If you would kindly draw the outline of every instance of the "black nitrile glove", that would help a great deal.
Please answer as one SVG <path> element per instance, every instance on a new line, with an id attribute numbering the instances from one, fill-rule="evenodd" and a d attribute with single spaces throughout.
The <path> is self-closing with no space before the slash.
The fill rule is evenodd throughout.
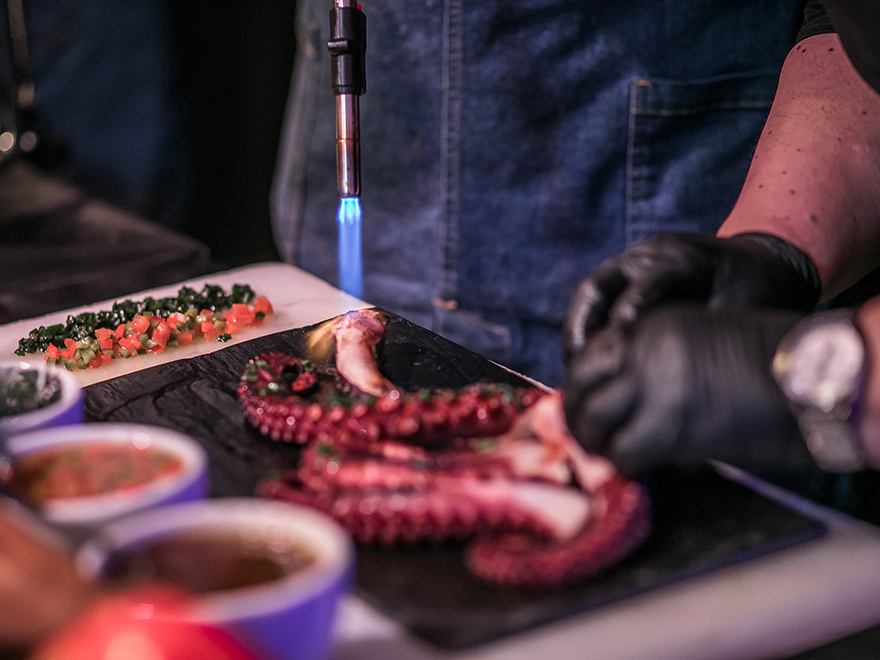
<path id="1" fill-rule="evenodd" d="M 772 375 L 771 362 L 778 342 L 801 315 L 777 310 L 708 310 L 694 305 L 676 304 L 657 307 L 631 326 L 610 326 L 595 334 L 585 349 L 571 359 L 564 388 L 566 417 L 570 430 L 587 451 L 608 457 L 625 474 L 633 476 L 662 465 L 692 466 L 706 459 L 722 460 L 746 469 L 803 467 L 814 465 L 800 435 L 796 421 Z"/>
<path id="2" fill-rule="evenodd" d="M 605 325 L 630 324 L 645 311 L 656 304 L 678 300 L 691 300 L 706 304 L 709 308 L 754 306 L 789 309 L 807 313 L 815 307 L 820 295 L 821 283 L 815 266 L 803 252 L 786 241 L 768 234 L 751 233 L 725 239 L 700 234 L 670 233 L 658 234 L 602 263 L 581 283 L 570 305 L 563 332 L 563 346 L 567 360 L 582 350 L 590 336 Z"/>

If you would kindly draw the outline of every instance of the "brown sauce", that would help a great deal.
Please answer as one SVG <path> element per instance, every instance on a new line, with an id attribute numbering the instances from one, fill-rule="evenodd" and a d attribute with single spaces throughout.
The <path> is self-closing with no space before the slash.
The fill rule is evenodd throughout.
<path id="1" fill-rule="evenodd" d="M 98 441 L 42 450 L 15 460 L 10 488 L 33 505 L 40 506 L 52 499 L 84 497 L 139 488 L 163 476 L 176 472 L 182 468 L 182 461 L 172 454 L 150 447 L 140 449 L 132 445 L 120 445 Z"/>
<path id="2" fill-rule="evenodd" d="M 315 553 L 303 544 L 291 541 L 276 542 L 274 538 L 270 548 L 263 540 L 247 539 L 231 531 L 207 530 L 190 532 L 163 539 L 155 543 L 115 554 L 107 578 L 112 582 L 127 585 L 149 581 L 164 581 L 173 583 L 194 593 L 203 593 L 228 590 L 270 582 L 303 570 L 314 563 Z"/>

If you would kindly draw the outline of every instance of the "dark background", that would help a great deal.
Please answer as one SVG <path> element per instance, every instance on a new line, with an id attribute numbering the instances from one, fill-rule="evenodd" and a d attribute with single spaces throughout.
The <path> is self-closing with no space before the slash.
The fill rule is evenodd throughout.
<path id="1" fill-rule="evenodd" d="M 69 0 L 48 6 L 37 0 L 0 0 L 0 20 L 6 8 L 22 2 L 28 53 L 26 69 L 35 86 L 35 106 L 24 110 L 18 134 L 33 126 L 42 146 L 35 151 L 22 151 L 23 158 L 57 181 L 72 185 L 89 198 L 106 201 L 119 210 L 204 242 L 221 265 L 229 267 L 278 258 L 270 225 L 270 190 L 296 49 L 294 0 L 135 0 L 121 4 L 110 0 Z M 15 32 L 0 21 L 5 49 L 0 64 L 15 60 Z M 0 100 L 6 105 L 18 92 L 4 86 Z M 2 178 L 0 185 L 7 189 L 16 186 Z"/>
<path id="2" fill-rule="evenodd" d="M 296 50 L 295 27 L 296 3 L 292 0 L 79 0 L 48 3 L 37 0 L 0 0 L 0 9 L 24 7 L 24 30 L 14 30 L 0 17 L 0 131 L 38 135 L 36 150 L 20 148 L 0 155 L 0 323 L 132 294 L 237 266 L 279 259 L 271 230 L 270 193 Z M 26 73 L 17 79 L 11 63 L 19 34 L 27 34 Z M 35 103 L 14 108 L 22 80 L 33 80 Z"/>
<path id="3" fill-rule="evenodd" d="M 173 17 L 181 66 L 180 72 L 187 100 L 189 133 L 192 158 L 192 179 L 189 204 L 190 234 L 208 244 L 217 259 L 230 266 L 278 259 L 270 229 L 269 194 L 295 53 L 295 3 L 291 0 L 190 0 L 175 3 Z"/>

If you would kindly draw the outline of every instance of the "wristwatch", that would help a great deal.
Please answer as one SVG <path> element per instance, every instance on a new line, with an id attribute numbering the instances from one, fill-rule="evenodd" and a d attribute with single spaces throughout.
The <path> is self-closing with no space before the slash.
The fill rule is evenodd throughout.
<path id="1" fill-rule="evenodd" d="M 786 334 L 778 346 L 772 365 L 774 377 L 790 404 L 811 455 L 821 469 L 836 472 L 850 472 L 862 469 L 866 466 L 861 447 L 851 422 L 854 410 L 858 403 L 866 366 L 866 350 L 864 338 L 854 321 L 854 312 L 850 310 L 833 310 L 815 314 L 803 319 Z"/>

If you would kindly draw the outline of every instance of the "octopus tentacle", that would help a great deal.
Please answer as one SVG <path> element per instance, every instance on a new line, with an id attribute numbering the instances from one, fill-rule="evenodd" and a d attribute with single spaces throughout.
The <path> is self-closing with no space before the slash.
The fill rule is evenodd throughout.
<path id="1" fill-rule="evenodd" d="M 379 343 L 384 340 L 388 317 L 377 310 L 362 310 L 343 315 L 333 327 L 333 332 L 336 348 L 336 364 L 339 375 L 349 383 L 363 392 L 375 396 L 380 396 L 396 389 L 394 385 L 381 374 L 377 366 L 376 353 Z"/>
<path id="2" fill-rule="evenodd" d="M 640 487 L 634 483 L 617 477 L 608 481 L 599 491 L 591 493 L 594 512 L 589 522 L 570 539 L 549 543 L 539 537 L 519 534 L 493 534 L 479 537 L 467 548 L 465 561 L 469 570 L 482 579 L 490 583 L 531 587 L 542 587 L 568 583 L 588 578 L 617 563 L 629 554 L 644 541 L 650 530 L 650 520 L 648 500 Z"/>
<path id="3" fill-rule="evenodd" d="M 335 443 L 357 444 L 369 443 L 382 438 L 396 438 L 425 443 L 443 441 L 454 435 L 493 436 L 506 431 L 522 411 L 537 401 L 545 392 L 537 388 L 515 388 L 505 385 L 478 383 L 459 390 L 442 390 L 434 392 L 405 392 L 395 389 L 376 397 L 351 398 L 340 394 L 328 397 L 325 403 L 318 403 L 305 392 L 295 393 L 285 385 L 283 377 L 286 369 L 314 369 L 308 362 L 289 355 L 271 353 L 258 356 L 248 363 L 241 378 L 238 391 L 248 419 L 260 431 L 274 440 L 304 444 L 311 441 L 331 438 Z"/>
<path id="4" fill-rule="evenodd" d="M 465 554 L 466 567 L 477 577 L 492 584 L 541 587 L 584 579 L 621 560 L 642 542 L 650 532 L 650 505 L 640 485 L 620 477 L 608 461 L 587 454 L 566 429 L 561 392 L 480 383 L 457 391 L 407 392 L 396 388 L 380 372 L 375 358 L 385 330 L 385 316 L 373 309 L 346 314 L 331 325 L 336 351 L 336 371 L 320 374 L 306 361 L 277 353 L 258 356 L 247 366 L 238 390 L 250 421 L 272 439 L 305 443 L 298 468 L 258 485 L 259 496 L 308 504 L 333 516 L 361 543 L 391 544 L 450 539 L 471 540 Z"/>
<path id="5" fill-rule="evenodd" d="M 258 491 L 261 496 L 308 504 L 329 514 L 347 529 L 357 541 L 364 543 L 378 542 L 388 545 L 402 541 L 411 542 L 471 538 L 475 533 L 488 528 L 521 533 L 542 538 L 553 538 L 570 534 L 587 519 L 590 502 L 576 489 L 563 489 L 545 484 L 524 482 L 518 484 L 504 479 L 482 480 L 451 478 L 434 478 L 434 488 L 405 488 L 392 491 L 346 489 L 333 492 L 309 489 L 293 475 L 288 474 L 285 480 L 264 483 Z"/>

